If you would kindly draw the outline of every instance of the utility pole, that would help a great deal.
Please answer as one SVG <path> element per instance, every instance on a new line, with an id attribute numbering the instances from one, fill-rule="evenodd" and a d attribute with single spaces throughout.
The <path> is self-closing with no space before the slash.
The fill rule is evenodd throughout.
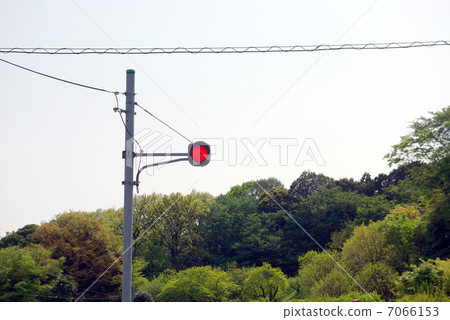
<path id="1" fill-rule="evenodd" d="M 126 71 L 126 103 L 125 150 L 123 157 L 125 161 L 124 186 L 124 216 L 123 239 L 123 263 L 122 286 L 122 302 L 131 302 L 133 297 L 132 296 L 132 210 L 134 179 L 133 175 L 134 167 L 134 128 L 135 106 L 135 71 L 130 69 Z"/>

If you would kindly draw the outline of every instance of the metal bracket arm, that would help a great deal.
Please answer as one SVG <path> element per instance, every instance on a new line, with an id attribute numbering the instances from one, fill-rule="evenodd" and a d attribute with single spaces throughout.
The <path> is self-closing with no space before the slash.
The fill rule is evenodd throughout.
<path id="1" fill-rule="evenodd" d="M 154 163 L 147 165 L 146 165 L 138 170 L 136 177 L 135 186 L 136 184 L 137 189 L 137 193 L 139 193 L 139 177 L 142 171 L 149 167 L 150 167 L 167 164 L 183 161 L 188 161 L 188 158 L 178 158 L 180 159 L 175 159 L 167 161 L 157 162 L 159 163 Z"/>
<path id="2" fill-rule="evenodd" d="M 184 156 L 188 156 L 188 153 L 145 153 L 141 152 L 139 153 L 135 153 L 134 156 L 137 157 L 163 157 Z"/>
<path id="3" fill-rule="evenodd" d="M 138 185 L 136 181 L 128 182 L 122 181 L 122 185 L 136 185 L 137 186 Z"/>

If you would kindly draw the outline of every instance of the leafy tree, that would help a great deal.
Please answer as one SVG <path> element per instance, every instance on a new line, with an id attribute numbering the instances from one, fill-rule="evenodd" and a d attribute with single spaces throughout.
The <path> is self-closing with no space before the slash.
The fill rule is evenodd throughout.
<path id="1" fill-rule="evenodd" d="M 298 221 L 320 244 L 324 245 L 330 241 L 332 233 L 345 227 L 356 218 L 358 207 L 363 203 L 363 196 L 355 192 L 343 192 L 341 188 L 337 187 L 329 189 L 325 187 L 321 187 L 316 193 L 300 201 L 297 206 L 297 215 L 300 221 Z M 317 247 L 310 239 L 306 247 L 306 251 Z"/>
<path id="2" fill-rule="evenodd" d="M 62 272 L 62 264 L 65 258 L 55 259 L 51 259 L 51 251 L 37 245 L 21 248 L 17 246 L 11 246 L 0 250 L 0 301 L 31 301 L 48 300 L 48 296 L 54 288 L 56 283 Z"/>
<path id="3" fill-rule="evenodd" d="M 314 283 L 311 289 L 311 296 L 316 298 L 322 296 L 337 297 L 352 291 L 355 290 L 355 284 L 350 277 L 339 268 L 334 267 L 325 277 Z"/>
<path id="4" fill-rule="evenodd" d="M 113 235 L 120 236 L 120 239 L 123 235 L 123 208 L 117 209 L 109 208 L 111 209 L 101 210 L 98 214 L 98 219 L 102 226 L 109 230 Z"/>
<path id="5" fill-rule="evenodd" d="M 114 295 L 120 284 L 121 280 L 121 267 L 119 263 L 114 263 L 121 253 L 121 243 L 106 229 L 102 226 L 98 220 L 90 218 L 88 215 L 72 212 L 63 214 L 59 216 L 51 222 L 41 225 L 35 232 L 34 237 L 37 242 L 48 248 L 54 248 L 52 257 L 58 259 L 64 256 L 64 273 L 73 277 L 77 284 L 78 288 L 81 292 L 88 288 L 102 273 L 103 271 L 108 270 L 96 283 L 92 288 L 93 291 L 87 292 L 85 298 L 100 297 L 105 298 Z"/>
<path id="6" fill-rule="evenodd" d="M 400 163 L 410 163 L 415 161 L 428 162 L 440 161 L 449 155 L 450 137 L 450 106 L 436 112 L 430 112 L 431 117 L 428 118 L 422 117 L 411 123 L 410 127 L 413 131 L 405 136 L 401 137 L 401 142 L 393 146 L 393 150 L 385 156 L 390 165 Z"/>
<path id="7" fill-rule="evenodd" d="M 169 254 L 173 268 L 179 270 L 187 266 L 197 265 L 201 263 L 203 258 L 203 254 L 200 249 L 204 240 L 199 233 L 199 225 L 204 217 L 206 217 L 209 210 L 209 203 L 205 203 L 205 195 L 194 192 L 185 196 L 178 193 L 163 196 L 161 201 L 159 201 L 155 209 L 157 217 L 160 217 L 158 222 L 154 226 L 154 232 L 156 233 L 158 241 L 165 247 Z M 207 197 L 212 203 L 212 196 L 208 195 Z"/>
<path id="8" fill-rule="evenodd" d="M 330 242 L 327 243 L 327 248 L 331 249 L 332 250 L 342 250 L 342 248 L 347 239 L 349 239 L 352 235 L 355 227 L 353 224 L 349 224 L 345 226 L 345 227 L 338 231 L 336 231 L 332 233 L 330 238 Z"/>
<path id="9" fill-rule="evenodd" d="M 250 266 L 268 261 L 279 266 L 285 262 L 286 254 L 285 247 L 282 242 L 283 228 L 286 223 L 284 212 L 272 212 L 253 214 L 247 216 L 242 229 L 242 239 L 234 244 L 235 254 L 234 258 L 241 266 Z"/>
<path id="10" fill-rule="evenodd" d="M 143 258 L 139 257 L 135 257 L 133 260 L 132 266 L 132 270 L 133 286 L 135 292 L 137 292 L 141 291 L 141 288 L 146 286 L 149 284 L 149 280 L 143 276 L 143 271 L 148 264 Z"/>
<path id="11" fill-rule="evenodd" d="M 384 262 L 378 262 L 374 263 L 369 263 L 365 265 L 358 273 L 354 279 L 368 292 L 376 292 L 380 295 L 383 300 L 388 301 L 392 300 L 395 296 L 396 291 L 397 289 L 396 282 L 398 279 L 398 274 L 388 265 Z"/>
<path id="12" fill-rule="evenodd" d="M 390 211 L 389 211 L 392 207 L 392 203 L 386 200 L 384 196 L 373 196 L 371 197 L 363 195 L 358 195 L 353 199 L 356 210 L 356 214 L 354 219 L 349 219 L 344 222 L 342 229 L 333 232 L 330 237 L 330 242 L 326 245 L 331 249 L 342 249 L 344 242 L 352 235 L 354 228 L 362 224 L 366 224 L 383 219 Z"/>
<path id="13" fill-rule="evenodd" d="M 250 271 L 249 275 L 245 282 L 243 294 L 244 299 L 250 301 L 260 300 L 265 301 L 277 301 L 281 296 L 287 287 L 288 283 L 287 279 L 283 272 L 278 268 L 273 268 L 269 263 L 263 263 L 262 267 L 257 267 Z"/>
<path id="14" fill-rule="evenodd" d="M 325 296 L 317 297 L 313 300 L 319 302 L 352 302 L 355 298 L 359 300 L 361 302 L 373 302 L 375 299 L 375 302 L 382 302 L 381 296 L 375 292 L 370 292 L 370 295 L 367 294 L 363 292 L 356 291 L 352 291 L 348 293 L 346 293 L 338 297 L 333 297 Z"/>
<path id="15" fill-rule="evenodd" d="M 154 302 L 154 300 L 152 296 L 148 293 L 145 291 L 140 291 L 136 293 L 134 297 L 134 302 Z"/>
<path id="16" fill-rule="evenodd" d="M 233 291 L 233 295 L 229 298 L 234 301 L 238 301 L 242 299 L 242 295 L 245 283 L 245 281 L 248 277 L 250 273 L 251 269 L 251 268 L 246 267 L 238 268 L 238 266 L 236 262 L 232 262 L 227 264 L 227 267 L 226 272 L 230 277 L 232 282 L 236 284 L 237 285 L 236 290 Z"/>
<path id="17" fill-rule="evenodd" d="M 450 238 L 450 196 L 442 190 L 436 189 L 432 191 L 432 195 L 426 207 L 428 212 L 424 219 L 427 223 L 425 238 L 426 244 L 423 251 L 424 255 L 430 258 L 440 257 L 442 258 L 446 258 L 450 257 L 450 248 L 449 244 Z"/>
<path id="18" fill-rule="evenodd" d="M 398 302 L 450 302 L 448 295 L 440 294 L 419 293 L 411 295 L 404 295 L 396 300 Z"/>
<path id="19" fill-rule="evenodd" d="M 385 219 L 376 223 L 379 229 L 384 235 L 386 239 L 387 245 L 391 247 L 391 256 L 389 260 L 389 264 L 394 267 L 396 271 L 400 273 L 409 268 L 409 265 L 417 261 L 419 254 L 419 245 L 423 243 L 423 239 L 425 231 L 425 223 L 417 218 L 418 213 L 414 207 L 407 207 L 397 206 Z M 409 219 L 408 216 L 415 217 L 415 219 Z"/>
<path id="20" fill-rule="evenodd" d="M 35 231 L 38 226 L 34 224 L 28 224 L 14 232 L 7 232 L 6 236 L 0 239 L 0 248 L 5 248 L 11 246 L 18 246 L 23 247 L 28 246 L 32 244 L 32 238 Z"/>
<path id="21" fill-rule="evenodd" d="M 398 182 L 398 184 L 390 186 L 385 189 L 384 193 L 387 199 L 389 199 L 395 203 L 400 204 L 408 204 L 413 205 L 422 204 L 425 194 L 423 189 L 420 185 L 417 180 L 410 179 L 406 179 Z"/>
<path id="22" fill-rule="evenodd" d="M 301 280 L 299 276 L 294 276 L 296 277 L 292 277 L 288 278 L 288 282 L 289 288 L 290 289 L 295 292 L 295 295 L 299 295 L 301 296 L 303 292 L 302 291 L 302 287 Z"/>
<path id="23" fill-rule="evenodd" d="M 325 186 L 333 182 L 333 179 L 326 176 L 322 174 L 317 174 L 313 172 L 308 171 L 304 171 L 291 185 L 289 191 L 290 196 L 296 199 L 300 197 L 305 198 L 313 194 L 318 190 L 320 186 Z"/>
<path id="24" fill-rule="evenodd" d="M 163 195 L 154 193 L 148 195 L 136 195 L 133 200 L 133 240 L 139 239 L 148 229 L 151 225 L 157 218 L 158 210 L 160 205 L 163 200 Z M 140 243 L 143 241 L 139 241 L 135 246 Z"/>
<path id="25" fill-rule="evenodd" d="M 413 265 L 411 271 L 404 272 L 400 278 L 400 292 L 406 294 L 414 294 L 419 293 L 436 294 L 441 292 L 444 288 L 444 271 L 437 267 L 433 260 L 425 261 L 421 259 L 421 263 L 417 266 Z"/>
<path id="26" fill-rule="evenodd" d="M 134 242 L 134 251 L 139 251 L 140 246 L 145 243 L 151 233 L 148 232 L 151 225 L 158 217 L 158 208 L 161 204 L 163 196 L 162 194 L 153 193 L 149 195 L 141 194 L 143 195 L 135 195 L 133 199 L 133 223 L 132 238 Z M 98 213 L 99 219 L 103 226 L 107 227 L 113 234 L 118 235 L 122 237 L 123 233 L 123 208 L 117 209 L 119 210 L 113 209 L 103 210 Z"/>
<path id="27" fill-rule="evenodd" d="M 337 266 L 334 260 L 339 261 L 341 257 L 337 251 L 330 251 L 329 253 L 331 257 L 325 252 L 308 251 L 308 252 L 298 258 L 300 267 L 298 271 L 299 277 L 299 282 L 302 288 L 301 291 L 307 296 L 311 295 L 311 291 L 314 286 L 324 281 L 324 280 Z"/>
<path id="28" fill-rule="evenodd" d="M 366 196 L 361 196 L 361 201 L 358 205 L 356 212 L 356 216 L 352 223 L 353 227 L 362 224 L 367 224 L 372 221 L 374 222 L 383 219 L 389 212 L 392 207 L 392 203 L 386 200 L 385 196 L 379 195 L 381 196 L 374 196 L 370 197 Z"/>
<path id="29" fill-rule="evenodd" d="M 171 269 L 167 269 L 162 272 L 156 277 L 150 281 L 142 284 L 139 288 L 139 291 L 148 293 L 153 299 L 155 299 L 169 281 L 176 278 L 177 277 L 177 273 L 175 270 Z"/>
<path id="30" fill-rule="evenodd" d="M 66 274 L 61 274 L 55 284 L 52 290 L 49 295 L 51 297 L 56 297 L 54 298 L 49 298 L 50 301 L 67 302 L 75 301 L 74 300 L 77 296 L 77 284 L 73 276 L 65 275 Z"/>
<path id="31" fill-rule="evenodd" d="M 370 196 L 374 195 L 375 189 L 373 180 L 371 176 L 368 172 L 365 172 L 361 178 L 360 181 L 360 183 L 363 189 L 363 191 L 366 195 Z"/>
<path id="32" fill-rule="evenodd" d="M 209 213 L 200 220 L 199 229 L 199 233 L 204 240 L 204 243 L 207 253 L 204 260 L 208 264 L 218 265 L 224 267 L 230 262 L 235 261 L 240 262 L 237 256 L 243 253 L 238 251 L 239 243 L 246 239 L 243 234 L 244 230 L 247 226 L 248 217 L 257 212 L 257 201 L 254 197 L 244 196 L 239 192 L 233 192 L 233 187 L 231 191 L 226 194 L 216 197 L 215 202 L 211 204 Z"/>
<path id="33" fill-rule="evenodd" d="M 292 202 L 287 190 L 283 189 L 271 189 L 270 191 L 264 192 L 261 195 L 258 202 L 258 212 L 276 212 L 284 209 L 285 210 L 290 211 L 292 206 Z"/>
<path id="34" fill-rule="evenodd" d="M 203 267 L 194 267 L 180 272 L 175 279 L 171 280 L 166 284 L 161 292 L 157 297 L 158 301 L 162 301 L 193 302 L 197 301 L 210 302 L 228 301 L 231 296 L 233 296 L 233 292 L 238 289 L 236 284 L 232 282 L 229 275 L 221 269 L 212 268 L 211 266 L 207 266 Z"/>
<path id="35" fill-rule="evenodd" d="M 256 198 L 259 198 L 265 191 L 269 191 L 273 189 L 285 189 L 283 183 L 278 179 L 274 177 L 269 177 L 271 178 L 256 180 L 253 184 L 251 191 L 251 195 Z"/>
<path id="36" fill-rule="evenodd" d="M 390 164 L 401 163 L 410 163 L 414 161 L 424 164 L 414 170 L 415 178 L 424 191 L 423 201 L 426 205 L 429 213 L 425 220 L 428 221 L 427 240 L 427 250 L 424 252 L 427 257 L 437 257 L 435 256 L 448 257 L 450 254 L 450 250 L 448 244 L 449 234 L 450 206 L 450 127 L 450 106 L 436 112 L 431 112 L 429 118 L 422 117 L 413 122 L 410 127 L 413 131 L 406 136 L 402 137 L 400 143 L 393 146 L 393 150 L 385 156 Z"/>
<path id="37" fill-rule="evenodd" d="M 400 215 L 410 220 L 420 220 L 422 215 L 421 211 L 417 205 L 409 204 L 400 204 L 395 206 L 391 211 L 390 209 L 390 216 L 395 215 Z"/>
<path id="38" fill-rule="evenodd" d="M 443 289 L 443 293 L 448 296 L 450 296 L 450 259 L 444 260 L 437 258 L 434 262 L 437 267 L 441 270 L 443 271 L 444 279 Z"/>
<path id="39" fill-rule="evenodd" d="M 141 243 L 133 253 L 134 257 L 146 261 L 146 265 L 141 271 L 143 276 L 149 279 L 153 278 L 165 270 L 172 268 L 172 259 L 166 247 L 161 243 L 160 243 L 158 234 L 153 230 L 150 229 L 148 232 L 149 234 L 139 240 Z"/>
<path id="40" fill-rule="evenodd" d="M 355 191 L 359 193 L 362 193 L 364 189 L 364 185 L 360 182 L 356 181 L 352 178 L 348 179 L 349 178 L 344 178 L 338 180 L 334 182 L 333 186 L 336 186 L 341 187 L 342 190 L 346 192 L 350 192 Z"/>
<path id="41" fill-rule="evenodd" d="M 228 196 L 236 198 L 248 197 L 252 197 L 252 192 L 254 184 L 253 180 L 248 182 L 246 182 L 241 185 L 239 185 L 233 186 L 227 194 Z"/>
<path id="42" fill-rule="evenodd" d="M 367 226 L 362 225 L 355 228 L 352 236 L 344 244 L 342 251 L 342 258 L 348 268 L 355 273 L 355 272 L 362 269 L 368 263 L 386 262 L 390 261 L 393 245 L 388 245 L 385 235 L 381 232 L 375 223 L 372 223 Z"/>
<path id="43" fill-rule="evenodd" d="M 385 194 L 388 189 L 396 186 L 403 181 L 407 180 L 411 180 L 414 178 L 413 169 L 414 169 L 420 166 L 420 163 L 414 162 L 415 163 L 402 164 L 395 168 L 388 174 L 381 173 L 373 179 L 371 177 L 366 171 L 360 181 L 363 193 L 369 196 Z M 390 196 L 387 200 L 393 200 Z"/>

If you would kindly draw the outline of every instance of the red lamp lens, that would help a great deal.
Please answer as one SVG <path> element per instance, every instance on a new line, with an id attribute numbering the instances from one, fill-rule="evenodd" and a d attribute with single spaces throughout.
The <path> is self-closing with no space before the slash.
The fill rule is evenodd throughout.
<path id="1" fill-rule="evenodd" d="M 205 161 L 208 155 L 208 151 L 204 146 L 198 145 L 200 146 L 195 146 L 191 151 L 191 155 L 193 160 L 197 162 L 201 162 Z"/>

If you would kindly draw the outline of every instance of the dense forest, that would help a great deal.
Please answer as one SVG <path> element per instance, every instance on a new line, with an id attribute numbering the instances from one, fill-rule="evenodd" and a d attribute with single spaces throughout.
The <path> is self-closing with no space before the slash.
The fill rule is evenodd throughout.
<path id="1" fill-rule="evenodd" d="M 392 169 L 389 173 L 374 176 L 364 173 L 360 179 L 336 179 L 309 171 L 303 171 L 287 189 L 276 177 L 245 182 L 216 197 L 204 192 L 138 195 L 134 198 L 133 211 L 133 272 L 135 301 L 350 301 L 354 298 L 364 301 L 450 301 L 450 248 L 449 244 L 450 206 L 449 190 L 450 186 L 450 107 L 412 121 L 409 134 L 402 137 L 385 157 Z M 0 301 L 73 301 L 82 295 L 80 301 L 120 301 L 123 209 L 106 209 L 93 212 L 66 212 L 41 225 L 28 224 L 0 239 Z"/>

